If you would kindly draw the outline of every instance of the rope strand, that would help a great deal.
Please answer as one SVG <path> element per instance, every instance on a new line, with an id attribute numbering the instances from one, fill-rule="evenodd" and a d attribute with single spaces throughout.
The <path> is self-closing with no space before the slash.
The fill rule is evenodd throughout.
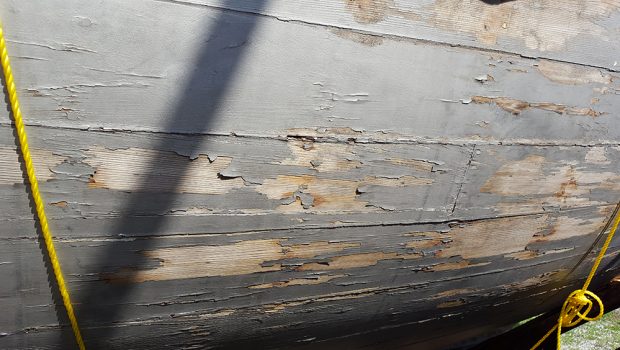
<path id="1" fill-rule="evenodd" d="M 6 86 L 12 111 L 20 147 L 26 170 L 36 211 L 45 245 L 52 267 L 55 278 L 77 343 L 80 350 L 85 350 L 85 347 L 65 282 L 53 242 L 52 234 L 50 230 L 45 212 L 44 203 L 40 194 L 37 180 L 29 148 L 26 131 L 25 130 L 21 111 L 8 54 L 2 25 L 0 22 L 0 60 L 6 83 Z"/>
<path id="2" fill-rule="evenodd" d="M 557 323 L 529 350 L 535 350 L 552 334 L 556 331 L 556 336 L 557 350 L 561 350 L 561 339 L 562 327 L 574 327 L 582 321 L 594 321 L 600 319 L 604 314 L 604 305 L 601 299 L 595 294 L 587 289 L 594 277 L 597 270 L 608 249 L 620 223 L 620 214 L 616 213 L 612 226 L 606 239 L 594 263 L 582 288 L 574 291 L 568 296 L 563 305 Z M 599 312 L 596 316 L 592 317 L 588 316 L 594 305 L 594 301 L 598 304 Z M 585 308 L 585 311 L 581 311 Z"/>

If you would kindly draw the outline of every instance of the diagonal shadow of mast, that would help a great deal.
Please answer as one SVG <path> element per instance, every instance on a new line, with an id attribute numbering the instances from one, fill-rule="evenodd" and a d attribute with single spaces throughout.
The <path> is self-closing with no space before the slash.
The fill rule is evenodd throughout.
<path id="1" fill-rule="evenodd" d="M 208 132 L 242 60 L 247 42 L 256 26 L 259 16 L 251 14 L 243 14 L 226 10 L 216 10 L 219 12 L 207 32 L 208 38 L 198 57 L 191 73 L 191 77 L 170 115 L 163 132 L 176 132 L 198 134 Z M 86 345 L 90 349 L 104 349 L 109 347 L 107 341 L 112 334 L 112 324 L 118 321 L 123 303 L 127 300 L 134 287 L 131 283 L 116 284 L 92 283 L 79 294 L 77 312 L 78 318 L 84 329 Z M 144 177 L 123 208 L 121 217 L 111 232 L 125 232 L 135 221 L 135 214 L 147 210 L 151 213 L 165 213 L 177 198 L 179 181 L 166 181 L 158 183 L 159 192 L 163 194 L 155 202 L 146 189 L 157 180 L 159 167 L 161 160 L 156 158 L 150 160 Z M 118 258 L 117 253 L 126 242 L 115 241 L 106 247 L 97 264 L 97 271 L 102 272 Z M 154 215 L 147 221 L 142 221 L 140 231 L 145 234 L 158 231 L 165 223 L 166 215 Z M 131 266 L 133 272 L 127 270 L 125 276 L 130 279 L 135 272 L 146 263 L 145 257 L 140 254 L 134 254 L 130 257 L 122 256 L 126 266 Z M 156 150 L 173 150 L 177 140 L 173 137 L 162 137 L 152 148 Z M 187 174 L 189 162 L 178 168 L 174 178 L 181 179 Z M 141 239 L 136 241 L 138 250 L 148 250 L 152 240 Z M 205 139 L 197 137 L 187 149 L 193 154 Z M 254 2 L 255 10 L 262 10 L 267 0 L 258 0 Z M 225 0 L 221 7 L 226 8 L 233 4 L 235 0 Z M 67 345 L 65 338 L 60 347 L 65 349 Z M 89 329 L 89 325 L 97 327 Z"/>

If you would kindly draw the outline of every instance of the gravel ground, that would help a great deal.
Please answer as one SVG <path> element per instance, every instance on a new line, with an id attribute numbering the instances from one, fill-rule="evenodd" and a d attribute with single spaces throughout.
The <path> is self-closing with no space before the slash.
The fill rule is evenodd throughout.
<path id="1" fill-rule="evenodd" d="M 562 350 L 613 350 L 620 349 L 620 308 L 608 313 L 600 320 L 584 324 L 563 334 L 562 339 Z"/>

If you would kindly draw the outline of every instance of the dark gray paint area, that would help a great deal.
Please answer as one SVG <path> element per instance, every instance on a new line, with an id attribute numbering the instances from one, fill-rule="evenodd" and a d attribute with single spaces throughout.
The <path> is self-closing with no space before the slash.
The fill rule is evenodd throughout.
<path id="1" fill-rule="evenodd" d="M 277 0 L 257 6 L 258 2 L 164 1 L 141 0 L 95 3 L 40 1 L 0 3 L 6 26 L 41 187 L 69 286 L 89 348 L 332 347 L 403 348 L 409 346 L 442 348 L 485 338 L 521 320 L 554 307 L 585 277 L 619 197 L 618 80 L 613 53 L 617 51 L 617 4 L 589 4 L 588 12 L 569 0 L 535 9 L 527 2 L 509 2 L 496 6 L 468 0 L 455 8 L 445 1 L 394 4 L 386 1 L 304 2 L 303 11 Z M 63 349 L 74 345 L 62 311 L 52 296 L 7 115 L 0 116 L 0 305 L 0 347 L 19 349 Z M 597 286 L 618 271 L 618 240 L 614 241 Z M 474 14 L 465 20 L 453 14 Z"/>

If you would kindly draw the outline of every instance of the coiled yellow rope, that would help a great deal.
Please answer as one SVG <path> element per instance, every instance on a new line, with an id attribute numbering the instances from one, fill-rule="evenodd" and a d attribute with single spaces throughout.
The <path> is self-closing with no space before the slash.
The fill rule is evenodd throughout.
<path id="1" fill-rule="evenodd" d="M 31 191 L 45 244 L 62 299 L 73 330 L 74 335 L 80 350 L 84 350 L 85 347 L 71 302 L 68 290 L 67 290 L 60 265 L 54 246 L 52 236 L 45 212 L 43 200 L 40 194 L 34 168 L 30 154 L 26 132 L 24 126 L 16 89 L 8 55 L 1 21 L 0 24 L 0 59 L 6 83 L 6 88 L 8 93 L 20 147 L 30 185 Z"/>
<path id="2" fill-rule="evenodd" d="M 616 214 L 612 226 L 608 235 L 582 288 L 574 291 L 569 295 L 564 303 L 559 316 L 557 324 L 548 331 L 530 350 L 534 350 L 540 346 L 553 332 L 557 330 L 557 350 L 561 350 L 561 339 L 562 327 L 574 327 L 582 321 L 594 321 L 600 319 L 604 313 L 604 307 L 603 303 L 599 297 L 588 289 L 591 282 L 611 242 L 620 223 L 620 214 Z M 597 302 L 599 309 L 599 313 L 593 317 L 588 316 L 593 306 L 593 302 Z M 585 311 L 581 311 L 585 308 Z"/>

